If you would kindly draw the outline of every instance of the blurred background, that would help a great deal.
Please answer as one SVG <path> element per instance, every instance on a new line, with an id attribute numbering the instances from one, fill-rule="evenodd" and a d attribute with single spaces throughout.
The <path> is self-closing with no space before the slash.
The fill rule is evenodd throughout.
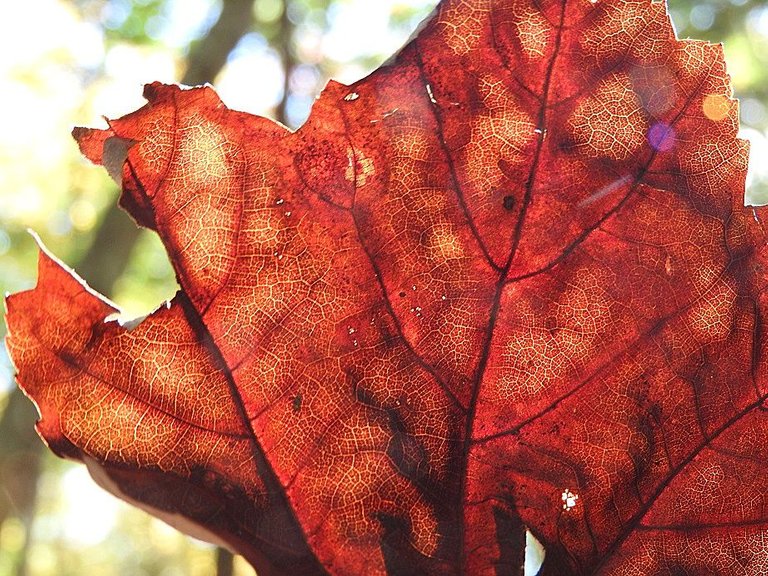
<path id="1" fill-rule="evenodd" d="M 137 229 L 128 217 L 115 208 L 118 190 L 104 172 L 82 160 L 69 134 L 73 125 L 105 126 L 101 116 L 118 117 L 143 105 L 141 86 L 155 80 L 193 84 L 211 82 L 229 107 L 275 118 L 293 129 L 303 123 L 318 92 L 330 76 L 348 84 L 369 73 L 400 46 L 438 1 L 434 0 L 27 0 L 0 4 L 0 212 L 0 288 L 5 293 L 31 288 L 35 283 L 37 250 L 26 228 L 34 229 L 57 256 L 75 268 L 95 289 L 113 298 L 129 317 L 147 313 L 175 293 L 176 285 L 164 251 L 153 235 Z M 34 433 L 35 409 L 15 388 L 12 369 L 3 346 L 0 352 L 0 576 L 209 576 L 253 576 L 253 570 L 226 552 L 187 537 L 95 487 L 84 467 L 53 458 Z M 748 197 L 752 203 L 768 203 L 768 5 L 765 0 L 668 0 L 678 36 L 723 41 L 737 97 L 741 99 L 742 135 L 753 143 Z"/>

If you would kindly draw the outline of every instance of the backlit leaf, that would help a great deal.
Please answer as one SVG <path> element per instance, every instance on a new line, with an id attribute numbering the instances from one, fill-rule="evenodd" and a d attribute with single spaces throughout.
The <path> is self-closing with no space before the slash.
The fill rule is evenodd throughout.
<path id="1" fill-rule="evenodd" d="M 445 0 L 410 43 L 384 67 L 350 87 L 331 82 L 299 132 L 225 107 L 211 88 L 146 87 L 147 106 L 100 129 L 74 132 L 85 155 L 123 178 L 122 206 L 163 240 L 182 288 L 171 303 L 131 327 L 109 320 L 116 311 L 43 250 L 37 288 L 8 298 L 9 345 L 20 383 L 41 409 L 40 433 L 57 454 L 86 462 L 95 477 L 111 491 L 234 548 L 264 574 L 522 574 L 527 529 L 546 550 L 541 574 L 759 574 L 768 570 L 767 449 L 764 232 L 753 210 L 742 206 L 748 147 L 736 138 L 738 116 L 719 46 L 675 38 L 664 5 L 646 0 Z"/>

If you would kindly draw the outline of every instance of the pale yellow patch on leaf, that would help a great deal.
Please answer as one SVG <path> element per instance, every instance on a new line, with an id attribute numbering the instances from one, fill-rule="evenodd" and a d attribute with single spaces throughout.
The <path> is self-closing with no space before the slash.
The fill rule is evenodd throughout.
<path id="1" fill-rule="evenodd" d="M 215 185 L 216 181 L 227 176 L 228 170 L 225 151 L 227 143 L 226 137 L 221 129 L 216 124 L 198 116 L 193 116 L 188 119 L 187 126 L 180 130 L 180 137 L 177 150 L 179 166 L 186 168 L 185 177 L 191 179 L 194 183 Z"/>
<path id="2" fill-rule="evenodd" d="M 345 171 L 345 178 L 350 182 L 354 182 L 356 188 L 364 187 L 370 176 L 371 178 L 375 173 L 374 161 L 370 158 L 365 156 L 363 152 L 356 148 L 353 153 L 351 147 L 348 151 L 348 155 L 350 159 L 349 163 Z"/>
<path id="3" fill-rule="evenodd" d="M 488 192 L 499 185 L 503 174 L 497 170 L 489 170 L 488 166 L 496 166 L 500 158 L 512 166 L 526 160 L 522 152 L 526 144 L 535 138 L 535 124 L 529 114 L 523 110 L 514 94 L 499 80 L 490 75 L 485 75 L 481 80 L 478 86 L 486 111 L 473 121 L 471 139 L 466 148 L 466 169 L 470 179 L 481 192 Z"/>
<path id="4" fill-rule="evenodd" d="M 650 3 L 646 1 L 627 0 L 622 2 L 613 2 L 605 4 L 605 11 L 581 37 L 581 42 L 585 52 L 601 59 L 629 53 L 638 58 L 649 58 L 660 52 L 662 38 L 655 37 L 651 31 L 654 25 L 667 20 L 665 3 Z"/>
<path id="5" fill-rule="evenodd" d="M 605 157 L 617 160 L 626 160 L 638 151 L 645 141 L 648 127 L 639 97 L 632 88 L 630 78 L 625 74 L 614 74 L 601 83 L 590 97 L 579 104 L 568 121 L 568 126 L 578 146 L 589 156 L 597 158 Z"/>
<path id="6" fill-rule="evenodd" d="M 591 270 L 582 268 L 575 276 L 572 283 L 553 306 L 555 312 L 553 317 L 543 318 L 532 312 L 522 315 L 521 323 L 504 345 L 501 376 L 496 385 L 501 396 L 516 401 L 522 401 L 537 394 L 591 355 L 600 342 L 599 335 L 605 331 L 611 318 L 610 299 L 602 288 L 604 280 Z"/>
<path id="7" fill-rule="evenodd" d="M 431 250 L 432 255 L 439 261 L 446 261 L 464 256 L 464 249 L 458 236 L 448 225 L 441 225 L 434 228 L 428 239 L 428 246 Z"/>
<path id="8" fill-rule="evenodd" d="M 547 46 L 552 29 L 542 14 L 538 11 L 531 9 L 522 14 L 516 23 L 518 36 L 520 40 L 523 51 L 528 59 L 534 60 L 543 57 Z"/>
<path id="9" fill-rule="evenodd" d="M 446 10 L 444 15 L 440 22 L 442 27 L 445 41 L 449 48 L 458 56 L 464 56 L 470 53 L 479 44 L 482 34 L 484 11 L 479 0 L 467 0 L 458 3 L 457 7 Z"/>
<path id="10" fill-rule="evenodd" d="M 689 326 L 703 344 L 708 344 L 721 341 L 727 337 L 731 329 L 731 319 L 733 319 L 736 294 L 726 282 L 720 282 L 697 302 L 693 306 L 687 314 Z"/>

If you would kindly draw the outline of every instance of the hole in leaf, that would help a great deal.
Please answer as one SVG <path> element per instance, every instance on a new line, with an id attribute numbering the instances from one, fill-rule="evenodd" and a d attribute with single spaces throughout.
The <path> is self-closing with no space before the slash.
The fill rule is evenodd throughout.
<path id="1" fill-rule="evenodd" d="M 536 576 L 539 572 L 543 564 L 545 553 L 544 547 L 542 545 L 529 530 L 526 530 L 526 542 L 525 553 L 524 576 Z"/>
<path id="2" fill-rule="evenodd" d="M 131 252 L 126 269 L 114 284 L 109 297 L 117 304 L 120 311 L 117 319 L 126 328 L 133 329 L 147 316 L 162 306 L 168 306 L 179 287 L 167 253 L 157 234 L 148 230 L 142 230 Z M 96 285 L 100 286 L 104 283 L 92 275 L 90 279 L 94 280 Z"/>

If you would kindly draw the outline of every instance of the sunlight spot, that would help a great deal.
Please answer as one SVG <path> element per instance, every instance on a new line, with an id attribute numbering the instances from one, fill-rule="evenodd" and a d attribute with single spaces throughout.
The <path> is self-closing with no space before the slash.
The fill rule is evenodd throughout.
<path id="1" fill-rule="evenodd" d="M 81 199 L 74 202 L 69 209 L 69 214 L 70 220 L 75 229 L 79 231 L 88 231 L 95 225 L 97 218 L 96 210 L 92 203 L 86 200 Z"/>
<path id="2" fill-rule="evenodd" d="M 569 511 L 575 507 L 579 498 L 578 494 L 575 494 L 568 489 L 565 489 L 561 495 L 561 499 L 563 502 L 563 510 Z"/>
<path id="3" fill-rule="evenodd" d="M 675 132 L 673 128 L 664 123 L 659 122 L 653 125 L 648 132 L 648 136 L 647 137 L 650 144 L 655 150 L 662 152 L 670 150 L 675 145 Z"/>
<path id="4" fill-rule="evenodd" d="M 729 114 L 731 107 L 731 101 L 726 96 L 719 94 L 710 94 L 705 97 L 702 105 L 705 116 L 712 121 L 720 121 L 726 118 Z"/>
<path id="5" fill-rule="evenodd" d="M 220 97 L 230 108 L 257 114 L 266 114 L 279 105 L 282 96 L 284 76 L 279 54 L 253 40 L 255 35 L 248 34 L 238 45 L 228 58 L 227 63 L 217 78 L 216 89 Z"/>
<path id="6" fill-rule="evenodd" d="M 346 101 L 353 101 L 358 99 L 359 98 L 359 94 L 355 92 L 353 92 L 348 94 L 344 97 L 345 102 Z"/>
<path id="7" fill-rule="evenodd" d="M 116 524 L 118 510 L 120 505 L 117 499 L 100 488 L 94 483 L 85 467 L 78 466 L 70 469 L 63 476 L 61 483 L 65 503 L 62 524 L 62 532 L 69 543 L 75 546 L 85 546 L 97 544 L 103 540 Z"/>

